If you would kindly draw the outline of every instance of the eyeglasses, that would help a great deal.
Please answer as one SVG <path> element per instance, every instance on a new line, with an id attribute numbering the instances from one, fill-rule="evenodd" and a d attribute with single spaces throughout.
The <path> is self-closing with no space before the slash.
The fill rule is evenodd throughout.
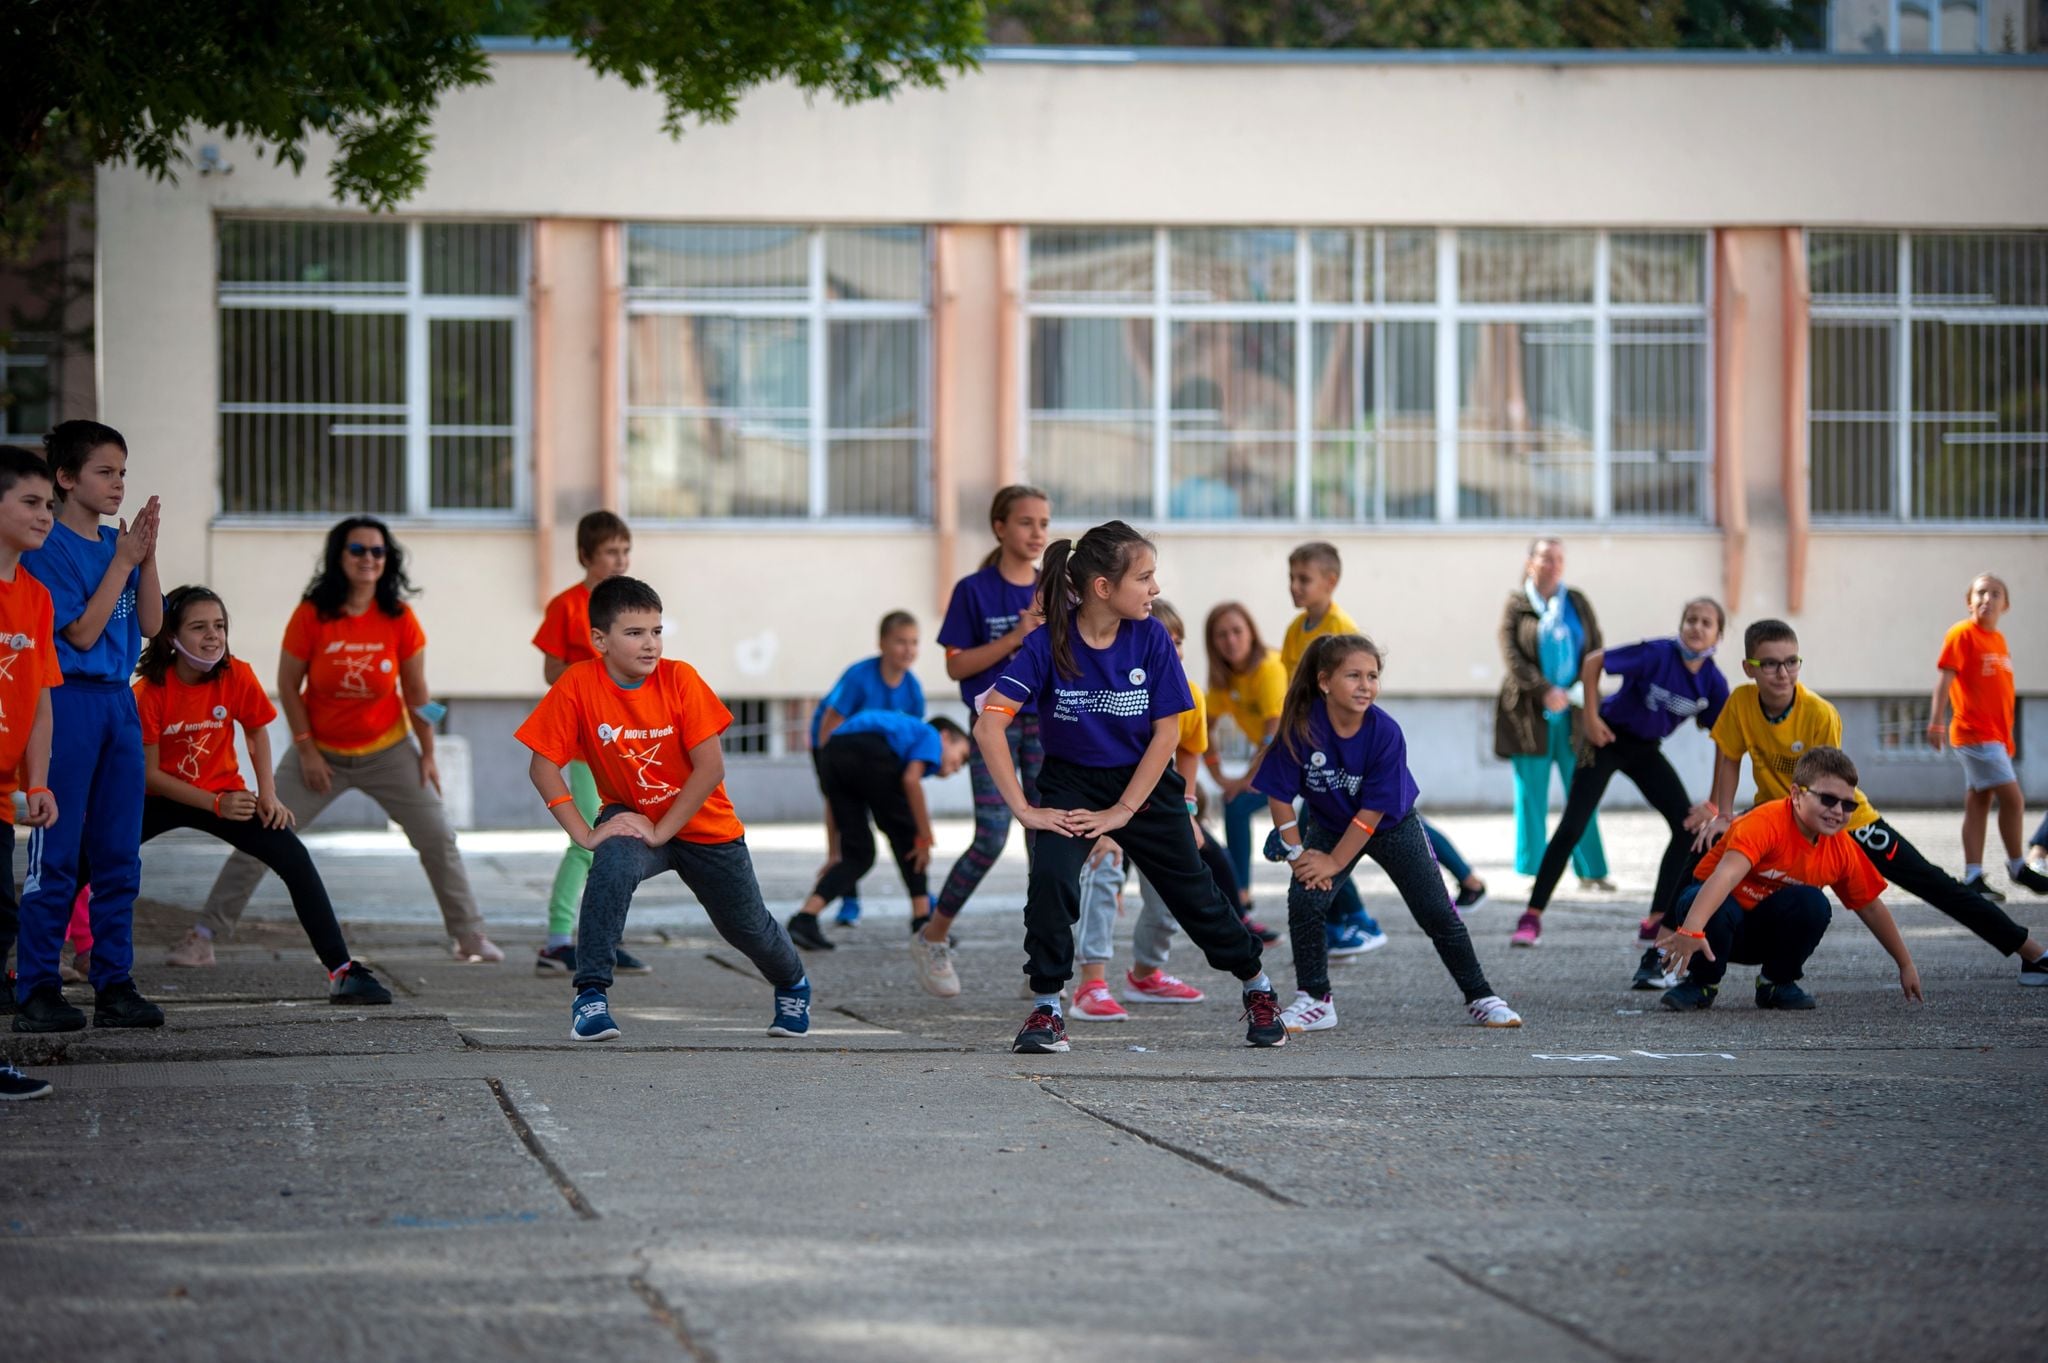
<path id="1" fill-rule="evenodd" d="M 350 542 L 346 547 L 348 553 L 352 556 L 360 558 L 365 556 L 380 560 L 386 557 L 387 549 L 382 545 L 370 545 L 354 542 Z"/>
<path id="2" fill-rule="evenodd" d="M 1798 671 L 1804 661 L 1801 657 L 1795 656 L 1790 658 L 1762 660 L 1751 658 L 1744 660 L 1748 665 L 1762 672 L 1788 673 Z"/>
<path id="3" fill-rule="evenodd" d="M 1855 797 L 1841 797 L 1816 791 L 1809 787 L 1801 785 L 1798 788 L 1820 803 L 1825 809 L 1832 811 L 1853 811 L 1857 802 Z"/>

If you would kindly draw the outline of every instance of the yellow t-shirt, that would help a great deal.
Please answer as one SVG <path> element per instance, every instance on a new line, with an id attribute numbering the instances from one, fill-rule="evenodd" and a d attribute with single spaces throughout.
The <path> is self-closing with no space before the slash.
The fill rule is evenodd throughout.
<path id="1" fill-rule="evenodd" d="M 1314 639 L 1330 635 L 1361 632 L 1357 624 L 1339 607 L 1333 602 L 1321 622 L 1312 631 L 1306 628 L 1307 612 L 1300 613 L 1287 628 L 1282 645 L 1281 658 L 1286 676 L 1291 679 Z"/>
<path id="2" fill-rule="evenodd" d="M 1205 752 L 1208 746 L 1208 741 L 1205 696 L 1199 688 L 1190 688 L 1194 703 L 1193 708 L 1179 714 L 1177 750 L 1198 754 Z"/>
<path id="3" fill-rule="evenodd" d="M 1250 672 L 1237 676 L 1228 688 L 1210 688 L 1206 694 L 1207 710 L 1220 718 L 1227 713 L 1234 720 L 1250 742 L 1256 745 L 1264 740 L 1267 724 L 1278 720 L 1282 712 L 1290 670 L 1278 654 L 1268 650 L 1262 660 Z"/>
<path id="4" fill-rule="evenodd" d="M 1799 685 L 1789 712 L 1775 724 L 1765 717 L 1758 687 L 1753 683 L 1735 689 L 1710 732 L 1721 753 L 1737 761 L 1748 754 L 1758 794 L 1756 806 L 1790 797 L 1792 774 L 1801 755 L 1814 746 L 1840 746 L 1842 730 L 1840 715 L 1830 703 Z M 1851 831 L 1871 824 L 1880 817 L 1859 788 L 1856 807 L 1844 828 Z"/>

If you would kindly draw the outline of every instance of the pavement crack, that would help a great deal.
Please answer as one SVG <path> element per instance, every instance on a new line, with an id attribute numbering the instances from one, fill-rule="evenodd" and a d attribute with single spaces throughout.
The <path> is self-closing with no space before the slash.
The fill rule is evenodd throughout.
<path id="1" fill-rule="evenodd" d="M 674 1336 L 687 1357 L 699 1363 L 717 1363 L 717 1354 L 709 1345 L 695 1338 L 684 1316 L 646 1276 L 651 1270 L 647 1255 L 647 1246 L 635 1247 L 633 1255 L 640 1265 L 640 1271 L 628 1276 L 628 1284 L 648 1308 L 654 1320 Z"/>
<path id="2" fill-rule="evenodd" d="M 518 1108 L 503 1082 L 498 1077 L 486 1077 L 486 1082 L 517 1137 L 555 1185 L 560 1193 L 581 1219 L 598 1220 L 598 1214 L 578 1188 L 550 1155 Z"/>
<path id="3" fill-rule="evenodd" d="M 761 983 L 767 983 L 752 967 L 741 965 L 726 959 L 717 953 L 708 951 L 704 953 L 705 959 L 715 965 L 753 981 Z"/>
<path id="4" fill-rule="evenodd" d="M 1431 1252 L 1423 1257 L 1469 1287 L 1555 1329 L 1614 1363 L 1652 1363 L 1645 1356 L 1624 1351 L 1608 1344 L 1579 1325 L 1520 1299 L 1462 1268 L 1444 1256 Z"/>
<path id="5" fill-rule="evenodd" d="M 1305 1205 L 1259 1179 L 1194 1150 L 1157 1136 L 1138 1127 L 1096 1110 L 1062 1093 L 1044 1080 L 1035 1080 L 1036 1086 L 1049 1096 L 1086 1116 L 1149 1145 L 1174 1155 L 1200 1168 L 1239 1184 L 1280 1205 L 1298 1208 Z"/>

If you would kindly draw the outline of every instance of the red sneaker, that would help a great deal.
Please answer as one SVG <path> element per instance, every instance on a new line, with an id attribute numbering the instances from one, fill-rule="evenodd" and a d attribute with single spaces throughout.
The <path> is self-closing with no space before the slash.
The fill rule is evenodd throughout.
<path id="1" fill-rule="evenodd" d="M 1189 1004 L 1201 1002 L 1205 998 L 1204 993 L 1173 976 L 1162 971 L 1142 980 L 1128 971 L 1120 994 L 1123 1000 L 1130 1003 Z"/>
<path id="2" fill-rule="evenodd" d="M 1074 1017 L 1102 1021 L 1119 1021 L 1128 1020 L 1129 1015 L 1110 993 L 1106 981 L 1089 981 L 1081 986 L 1075 996 L 1072 1009 Z"/>

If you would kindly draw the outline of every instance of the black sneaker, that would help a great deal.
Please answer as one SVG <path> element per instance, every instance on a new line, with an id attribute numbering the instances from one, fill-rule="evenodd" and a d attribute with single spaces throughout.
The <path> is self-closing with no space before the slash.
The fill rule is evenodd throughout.
<path id="1" fill-rule="evenodd" d="M 1662 990 L 1672 988 L 1678 982 L 1669 972 L 1663 962 L 1662 953 L 1657 947 L 1651 946 L 1644 951 L 1630 988 L 1639 991 Z"/>
<path id="2" fill-rule="evenodd" d="M 31 1078 L 10 1064 L 0 1063 L 0 1101 L 32 1100 L 47 1097 L 52 1091 L 52 1087 L 47 1081 Z"/>
<path id="3" fill-rule="evenodd" d="M 64 999 L 59 985 L 46 984 L 36 988 L 18 1007 L 12 1023 L 12 1031 L 23 1033 L 65 1032 L 81 1030 L 87 1026 L 87 1018 L 83 1011 L 68 1004 Z"/>
<path id="4" fill-rule="evenodd" d="M 1013 1052 L 1037 1054 L 1052 1053 L 1067 1053 L 1070 1048 L 1061 1013 L 1047 1006 L 1040 1006 L 1035 1008 L 1013 1042 Z"/>
<path id="5" fill-rule="evenodd" d="M 2048 955 L 2035 962 L 2021 961 L 2018 979 L 2022 987 L 2041 987 L 2048 986 Z"/>
<path id="6" fill-rule="evenodd" d="M 653 973 L 652 967 L 623 949 L 619 948 L 615 950 L 615 975 L 649 975 Z"/>
<path id="7" fill-rule="evenodd" d="M 829 951 L 835 949 L 835 945 L 822 932 L 816 916 L 798 912 L 787 919 L 786 928 L 793 945 L 805 950 Z"/>
<path id="8" fill-rule="evenodd" d="M 1816 1007 L 1816 1000 L 1796 983 L 1776 984 L 1759 977 L 1756 984 L 1755 999 L 1756 1007 L 1760 1009 L 1811 1010 Z"/>
<path id="9" fill-rule="evenodd" d="M 1718 985 L 1704 985 L 1688 978 L 1664 993 L 1660 1001 L 1664 1008 L 1675 1011 L 1703 1011 L 1711 1007 L 1718 992 Z"/>
<path id="10" fill-rule="evenodd" d="M 1981 873 L 1964 881 L 1964 888 L 1995 904 L 2005 903 L 2005 895 L 1991 887 Z"/>
<path id="11" fill-rule="evenodd" d="M 370 968 L 357 961 L 350 961 L 344 968 L 344 973 L 330 985 L 329 1003 L 340 1005 L 390 1005 L 393 1001 L 393 995 L 374 975 Z"/>
<path id="12" fill-rule="evenodd" d="M 97 1028 L 155 1028 L 164 1025 L 165 1015 L 160 1007 L 143 998 L 132 979 L 122 980 L 97 991 L 92 1024 Z"/>
<path id="13" fill-rule="evenodd" d="M 910 935 L 914 937 L 919 935 L 929 920 L 929 914 L 924 917 L 914 917 L 910 920 L 909 927 Z M 949 929 L 946 944 L 949 949 L 958 949 L 957 939 Z"/>
<path id="14" fill-rule="evenodd" d="M 576 967 L 575 949 L 572 943 L 558 946 L 544 947 L 536 952 L 535 975 L 549 977 L 562 973 L 574 974 Z"/>
<path id="15" fill-rule="evenodd" d="M 1277 1047 L 1286 1044 L 1287 1032 L 1276 993 L 1270 990 L 1246 990 L 1243 995 L 1245 1010 L 1240 1019 L 1247 1022 L 1246 1039 L 1248 1045 L 1256 1047 Z"/>
<path id="16" fill-rule="evenodd" d="M 2048 876 L 2023 863 L 2019 869 L 2010 873 L 2011 881 L 2037 894 L 2048 894 Z"/>
<path id="17" fill-rule="evenodd" d="M 1473 887 L 1460 886 L 1454 902 L 1457 908 L 1464 909 L 1475 907 L 1486 899 L 1488 891 L 1486 885 L 1482 883 Z"/>

